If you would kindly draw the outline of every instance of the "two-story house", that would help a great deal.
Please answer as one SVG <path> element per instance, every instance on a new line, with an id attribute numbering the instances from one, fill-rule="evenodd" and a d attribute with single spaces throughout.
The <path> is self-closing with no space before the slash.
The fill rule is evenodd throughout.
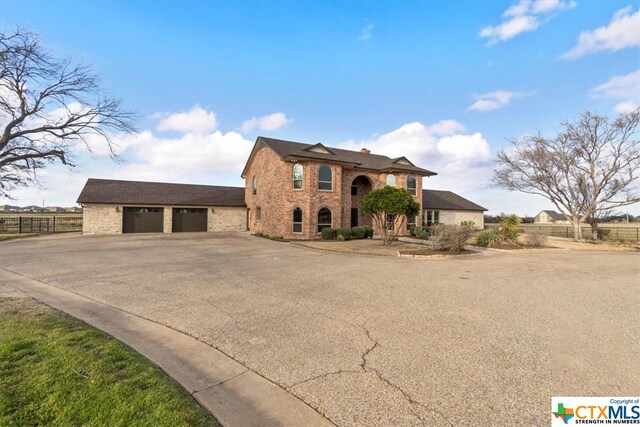
<path id="1" fill-rule="evenodd" d="M 362 214 L 360 207 L 363 197 L 372 190 L 389 185 L 407 189 L 422 207 L 422 178 L 432 176 L 436 173 L 416 166 L 404 157 L 394 158 L 373 154 L 369 150 L 353 151 L 327 147 L 319 143 L 314 145 L 260 137 L 256 141 L 242 174 L 245 181 L 245 202 L 249 211 L 249 230 L 292 239 L 315 239 L 324 227 L 338 228 L 366 225 L 373 226 L 371 218 Z M 420 215 L 405 221 L 409 226 L 422 223 Z M 408 226 L 401 230 L 401 234 L 407 234 Z"/>
<path id="2" fill-rule="evenodd" d="M 339 228 L 367 225 L 373 226 L 371 217 L 362 214 L 361 205 L 364 196 L 373 189 L 382 188 L 386 185 L 407 189 L 421 206 L 420 215 L 406 220 L 399 234 L 407 234 L 412 225 L 458 224 L 462 221 L 473 220 L 478 228 L 483 228 L 483 213 L 486 209 L 452 192 L 423 189 L 423 178 L 436 175 L 431 171 L 417 167 L 405 157 L 394 158 L 373 154 L 369 150 L 353 151 L 327 147 L 322 144 L 306 144 L 258 136 L 242 174 L 245 181 L 245 187 L 235 187 L 97 179 L 89 178 L 78 198 L 83 207 L 83 234 L 153 233 L 243 231 L 260 232 L 289 239 L 316 239 L 324 227 Z M 377 235 L 382 230 L 374 230 Z"/>

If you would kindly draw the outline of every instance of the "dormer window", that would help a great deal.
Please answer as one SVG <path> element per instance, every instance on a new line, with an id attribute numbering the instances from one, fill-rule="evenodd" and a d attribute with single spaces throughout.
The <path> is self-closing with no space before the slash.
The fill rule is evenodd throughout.
<path id="1" fill-rule="evenodd" d="M 327 165 L 321 165 L 319 169 L 318 176 L 318 189 L 326 191 L 332 191 L 332 172 L 331 168 Z"/>
<path id="2" fill-rule="evenodd" d="M 395 179 L 395 175 L 393 174 L 389 174 L 387 175 L 386 184 L 388 186 L 395 187 L 396 180 Z"/>
<path id="3" fill-rule="evenodd" d="M 299 163 L 295 163 L 293 166 L 293 188 L 296 189 L 302 189 L 303 187 L 303 166 Z"/>
<path id="4" fill-rule="evenodd" d="M 415 196 L 416 194 L 416 177 L 412 175 L 409 175 L 407 178 L 407 189 L 411 194 Z"/>

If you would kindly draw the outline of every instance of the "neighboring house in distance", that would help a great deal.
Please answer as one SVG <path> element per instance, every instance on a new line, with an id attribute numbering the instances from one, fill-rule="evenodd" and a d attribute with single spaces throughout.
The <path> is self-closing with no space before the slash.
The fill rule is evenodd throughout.
<path id="1" fill-rule="evenodd" d="M 43 210 L 46 212 L 56 212 L 54 213 L 60 212 L 64 212 L 64 210 L 62 207 L 52 206 L 48 206 Z"/>
<path id="2" fill-rule="evenodd" d="M 416 166 L 404 157 L 394 158 L 373 154 L 369 150 L 353 151 L 327 147 L 321 144 L 308 144 L 262 137 L 258 137 L 241 176 L 245 179 L 245 199 L 249 212 L 249 230 L 292 239 L 316 239 L 323 228 L 348 228 L 365 225 L 373 226 L 371 218 L 362 214 L 360 206 L 364 196 L 372 190 L 389 185 L 406 189 L 412 193 L 415 201 L 422 206 L 422 178 L 432 176 L 436 173 Z M 408 227 L 420 223 L 420 216 L 408 220 L 409 225 L 400 230 L 400 234 L 408 234 Z M 382 230 L 375 230 L 378 235 Z"/>
<path id="3" fill-rule="evenodd" d="M 82 213 L 82 208 L 80 207 L 66 207 L 65 209 L 64 207 L 64 212 L 69 213 Z"/>
<path id="4" fill-rule="evenodd" d="M 552 210 L 544 210 L 537 214 L 534 218 L 534 223 L 540 223 L 561 224 L 571 224 L 564 215 Z"/>
<path id="5" fill-rule="evenodd" d="M 473 221 L 477 229 L 484 229 L 484 213 L 487 209 L 468 200 L 450 191 L 432 190 L 423 190 L 423 207 L 423 226 L 431 226 L 437 224 L 459 224 L 464 221 Z"/>
<path id="6" fill-rule="evenodd" d="M 246 231 L 246 209 L 244 201 L 244 189 L 240 187 L 229 187 L 112 180 L 102 179 L 89 179 L 78 198 L 83 207 L 83 234 L 116 234 L 121 233 L 203 231 Z"/>

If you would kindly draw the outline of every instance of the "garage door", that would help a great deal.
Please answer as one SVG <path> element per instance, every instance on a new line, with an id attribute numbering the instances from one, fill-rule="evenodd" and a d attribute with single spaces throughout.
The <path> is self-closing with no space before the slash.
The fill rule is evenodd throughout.
<path id="1" fill-rule="evenodd" d="M 203 232 L 207 231 L 207 208 L 173 208 L 172 223 L 172 232 Z"/>
<path id="2" fill-rule="evenodd" d="M 164 213 L 164 209 L 159 207 L 124 207 L 123 212 L 123 233 L 163 232 Z"/>

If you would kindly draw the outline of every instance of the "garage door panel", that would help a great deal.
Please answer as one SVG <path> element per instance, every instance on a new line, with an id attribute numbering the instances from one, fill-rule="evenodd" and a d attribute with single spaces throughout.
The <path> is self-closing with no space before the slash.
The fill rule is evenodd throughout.
<path id="1" fill-rule="evenodd" d="M 207 232 L 207 208 L 173 208 L 172 215 L 172 232 Z"/>
<path id="2" fill-rule="evenodd" d="M 163 232 L 164 218 L 164 209 L 160 207 L 125 207 L 123 210 L 123 233 L 147 233 L 154 232 L 159 233 Z"/>

